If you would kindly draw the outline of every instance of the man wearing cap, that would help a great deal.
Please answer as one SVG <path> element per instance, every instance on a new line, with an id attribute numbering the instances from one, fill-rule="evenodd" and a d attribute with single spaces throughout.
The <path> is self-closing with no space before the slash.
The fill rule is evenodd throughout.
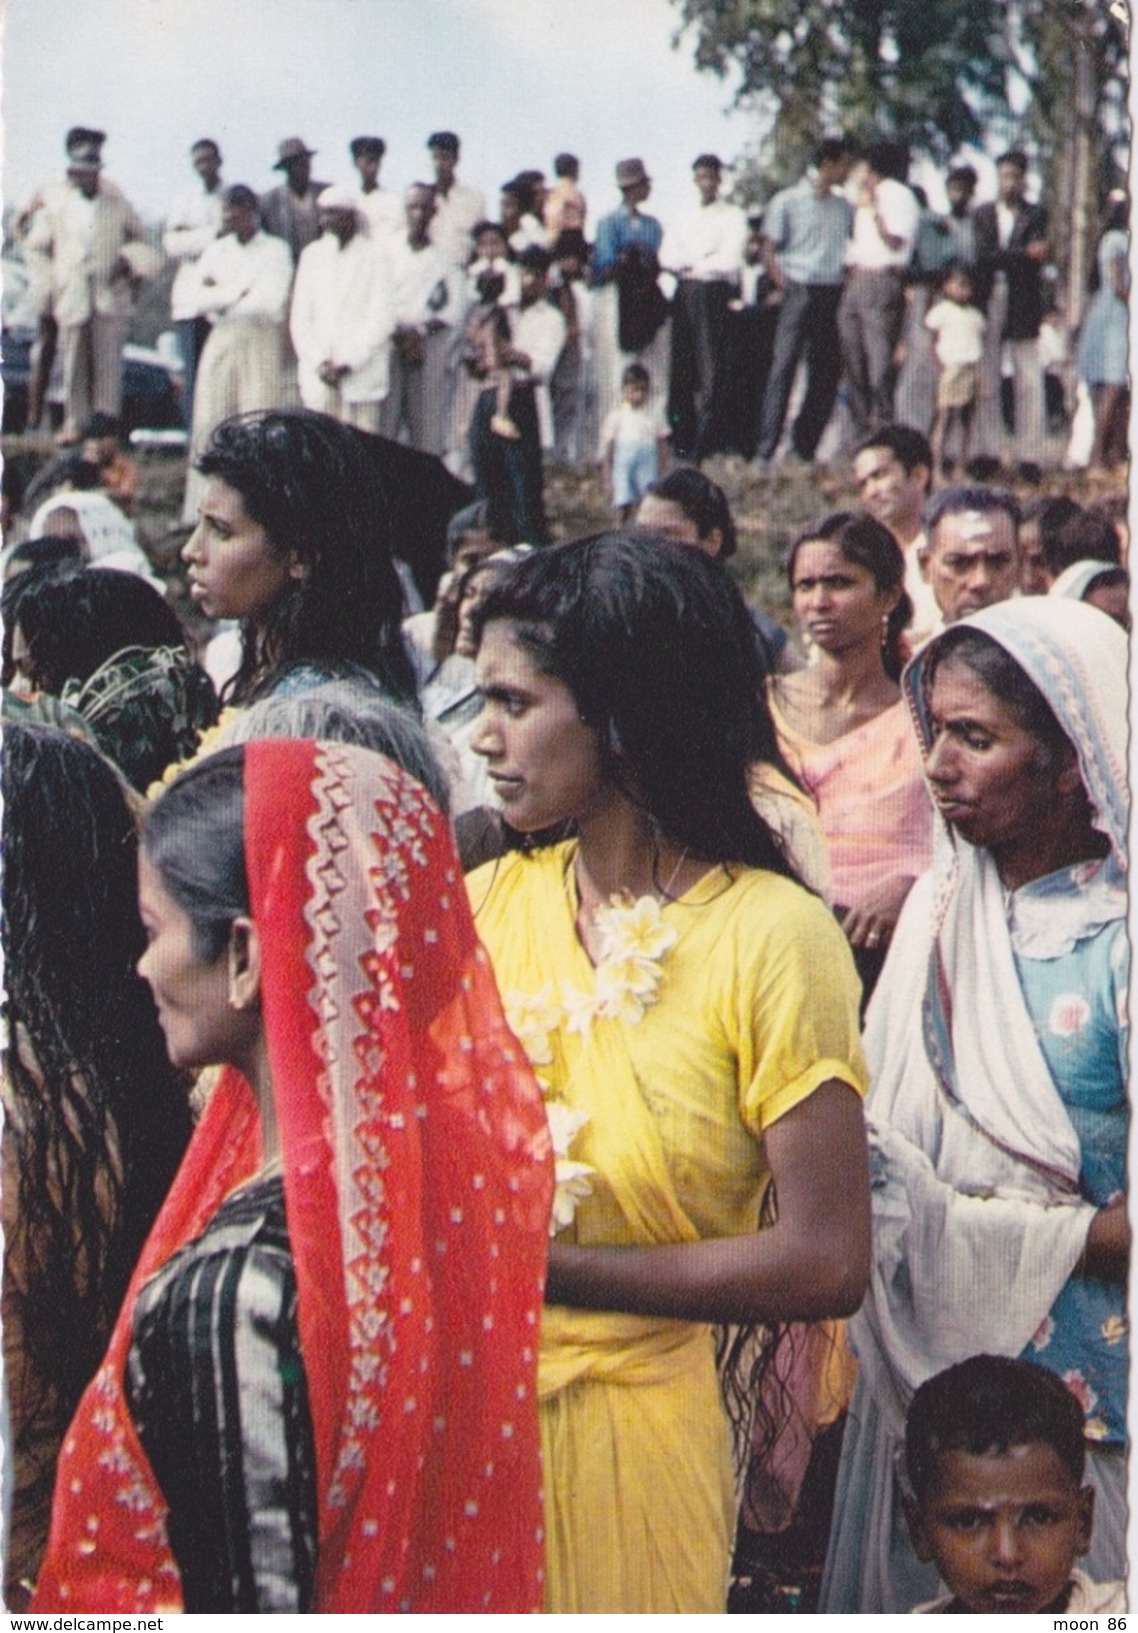
<path id="1" fill-rule="evenodd" d="M 700 154 L 693 163 L 693 180 L 699 194 L 699 207 L 665 238 L 660 251 L 661 265 L 680 279 L 673 308 L 671 380 L 669 410 L 677 456 L 700 459 L 714 450 L 714 392 L 729 304 L 740 291 L 748 226 L 744 211 L 719 197 L 723 165 L 716 154 Z"/>
<path id="2" fill-rule="evenodd" d="M 298 362 L 298 384 L 303 405 L 370 432 L 379 432 L 381 405 L 388 392 L 390 339 L 394 324 L 391 277 L 386 260 L 370 238 L 356 189 L 334 186 L 323 190 L 318 200 L 321 236 L 302 251 L 295 278 L 290 311 L 290 331 Z"/>
<path id="3" fill-rule="evenodd" d="M 202 450 L 216 424 L 234 414 L 284 406 L 291 400 L 286 369 L 286 318 L 293 275 L 292 259 L 285 242 L 261 229 L 257 196 L 250 187 L 239 184 L 224 190 L 221 235 L 204 251 L 198 264 L 198 311 L 212 326 L 199 361 L 193 413 L 192 455 Z M 186 520 L 196 520 L 196 502 L 203 479 L 191 469 L 183 514 Z"/>
<path id="4" fill-rule="evenodd" d="M 183 363 L 183 418 L 188 431 L 192 425 L 193 400 L 198 359 L 209 333 L 208 321 L 198 311 L 197 269 L 200 257 L 221 232 L 222 207 L 221 154 L 217 143 L 209 137 L 196 141 L 191 148 L 191 162 L 200 184 L 179 194 L 167 216 L 162 243 L 168 257 L 178 264 L 171 292 L 171 315 Z"/>
<path id="5" fill-rule="evenodd" d="M 597 400 L 595 414 L 600 425 L 621 400 L 621 377 L 626 364 L 636 361 L 648 369 L 650 378 L 650 405 L 663 407 L 667 392 L 670 346 L 667 302 L 657 285 L 658 255 L 664 234 L 660 220 L 641 209 L 651 193 L 651 182 L 641 158 L 618 161 L 614 178 L 623 198 L 619 208 L 598 220 L 589 284 L 597 292 L 594 337 Z"/>
<path id="6" fill-rule="evenodd" d="M 122 356 L 140 281 L 157 273 L 162 257 L 147 241 L 143 223 L 117 186 L 101 177 L 104 132 L 76 126 L 66 136 L 67 179 L 47 187 L 31 211 L 24 245 L 34 283 L 38 283 L 59 331 L 63 354 L 65 413 L 61 442 L 79 441 L 82 426 L 94 411 L 120 417 Z"/>
<path id="7" fill-rule="evenodd" d="M 263 195 L 260 201 L 261 222 L 266 232 L 288 243 L 294 265 L 299 258 L 301 251 L 319 236 L 317 198 L 327 184 L 311 180 L 311 157 L 315 154 L 300 137 L 289 137 L 279 144 L 277 161 L 273 168 L 284 172 L 286 179 L 282 184 Z"/>
<path id="8" fill-rule="evenodd" d="M 436 131 L 429 136 L 427 143 L 435 174 L 433 215 L 430 228 L 430 241 L 441 250 L 450 266 L 457 269 L 464 268 L 470 259 L 472 228 L 487 215 L 483 194 L 457 181 L 456 170 L 460 149 L 459 137 L 453 131 Z"/>
<path id="9" fill-rule="evenodd" d="M 379 172 L 386 149 L 386 143 L 382 137 L 365 135 L 354 138 L 350 145 L 352 161 L 361 181 L 356 200 L 357 205 L 362 211 L 374 243 L 382 243 L 385 234 L 398 233 L 403 223 L 403 210 L 398 194 L 379 184 Z"/>
<path id="10" fill-rule="evenodd" d="M 436 202 L 432 186 L 416 182 L 404 194 L 405 228 L 393 238 L 386 254 L 392 273 L 392 296 L 395 328 L 391 362 L 390 388 L 383 409 L 382 434 L 398 441 L 402 432 L 411 446 L 442 457 L 449 443 L 449 363 L 453 330 L 459 317 L 456 273 L 442 248 L 430 239 Z"/>

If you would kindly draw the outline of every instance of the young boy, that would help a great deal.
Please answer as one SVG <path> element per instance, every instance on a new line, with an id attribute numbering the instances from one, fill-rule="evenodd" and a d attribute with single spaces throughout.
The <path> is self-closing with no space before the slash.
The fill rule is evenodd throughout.
<path id="1" fill-rule="evenodd" d="M 944 451 L 949 432 L 956 423 L 960 426 L 961 465 L 968 465 L 973 414 L 980 393 L 980 364 L 983 354 L 986 318 L 972 302 L 973 288 L 972 275 L 964 265 L 953 262 L 943 274 L 940 298 L 925 317 L 925 325 L 935 336 L 934 348 L 939 370 L 935 419 L 931 435 L 934 486 L 942 484 Z"/>
<path id="2" fill-rule="evenodd" d="M 916 1390 L 906 1423 L 905 1455 L 911 1493 L 904 1502 L 917 1557 L 935 1563 L 950 1593 L 915 1610 L 922 1613 L 1109 1614 L 1126 1610 L 1124 1583 L 1095 1584 L 1074 1564 L 1088 1550 L 1092 1531 L 1094 1490 L 1082 1482 L 1085 1463 L 1084 1411 L 1058 1375 L 1027 1362 L 980 1354 L 942 1372 Z"/>
<path id="3" fill-rule="evenodd" d="M 626 524 L 648 489 L 667 469 L 669 430 L 661 410 L 648 408 L 650 377 L 644 365 L 632 362 L 622 372 L 622 403 L 606 417 L 601 436 L 602 472 L 606 491 L 622 525 Z"/>

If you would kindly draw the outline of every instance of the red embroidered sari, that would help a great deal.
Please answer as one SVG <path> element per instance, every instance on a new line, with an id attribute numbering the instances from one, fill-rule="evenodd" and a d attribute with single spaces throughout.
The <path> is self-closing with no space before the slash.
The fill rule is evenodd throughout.
<path id="1" fill-rule="evenodd" d="M 386 760 L 356 748 L 282 740 L 248 744 L 245 763 L 245 848 L 251 907 L 263 948 L 262 1000 L 284 1162 L 288 1233 L 297 1273 L 300 1333 L 316 1449 L 319 1532 L 315 1611 L 511 1612 L 541 1609 L 543 1543 L 535 1380 L 552 1170 L 544 1108 L 523 1054 L 506 1027 L 488 960 L 476 937 L 446 823 L 423 789 Z M 225 1070 L 145 1249 L 101 1369 L 81 1401 L 60 1456 L 49 1545 L 33 1604 L 34 1610 L 152 1612 L 182 1608 L 180 1576 L 166 1537 L 164 1500 L 136 1435 L 121 1385 L 137 1288 L 180 1247 L 196 1238 L 227 1195 L 260 1167 L 260 1122 L 248 1084 L 231 1068 Z"/>

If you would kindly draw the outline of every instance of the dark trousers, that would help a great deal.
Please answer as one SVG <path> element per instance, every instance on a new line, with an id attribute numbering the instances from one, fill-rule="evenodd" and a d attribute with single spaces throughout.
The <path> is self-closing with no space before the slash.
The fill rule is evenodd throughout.
<path id="1" fill-rule="evenodd" d="M 805 355 L 807 374 L 806 393 L 792 429 L 793 450 L 805 461 L 811 461 L 834 408 L 842 366 L 837 319 L 842 286 L 791 285 L 786 289 L 778 309 L 773 356 L 759 414 L 757 455 L 769 460 L 778 447 L 799 363 Z"/>
<path id="2" fill-rule="evenodd" d="M 673 309 L 671 382 L 669 412 L 677 455 L 698 458 L 711 451 L 716 374 L 721 361 L 728 306 L 736 291 L 730 282 L 683 279 L 679 284 Z"/>
<path id="3" fill-rule="evenodd" d="M 849 392 L 849 407 L 858 439 L 892 420 L 893 394 L 896 373 L 893 356 L 901 333 L 905 309 L 904 278 L 902 271 L 886 269 L 872 270 L 851 268 L 839 305 L 838 322 L 842 356 Z"/>
<path id="4" fill-rule="evenodd" d="M 174 327 L 176 338 L 183 364 L 182 391 L 181 404 L 183 421 L 187 431 L 192 430 L 193 401 L 198 363 L 212 326 L 203 316 L 189 319 L 175 320 Z"/>
<path id="5" fill-rule="evenodd" d="M 533 385 L 514 385 L 508 411 L 521 436 L 516 439 L 503 438 L 492 431 L 489 423 L 496 410 L 496 387 L 483 390 L 476 402 L 470 426 L 470 452 L 477 494 L 487 504 L 487 529 L 492 539 L 508 544 L 548 542 L 548 530 L 544 511 L 542 453 L 535 395 Z"/>

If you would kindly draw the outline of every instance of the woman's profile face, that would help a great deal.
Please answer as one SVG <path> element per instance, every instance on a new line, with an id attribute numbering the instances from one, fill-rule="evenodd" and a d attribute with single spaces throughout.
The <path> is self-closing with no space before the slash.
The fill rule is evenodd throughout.
<path id="1" fill-rule="evenodd" d="M 823 539 L 804 541 L 795 552 L 792 574 L 793 607 L 801 629 L 821 651 L 837 655 L 871 642 L 881 644 L 884 621 L 899 599 L 900 590 L 882 591 L 868 569 L 848 559 L 837 542 Z"/>
<path id="2" fill-rule="evenodd" d="M 523 832 L 535 832 L 570 819 L 579 822 L 595 812 L 612 792 L 604 778 L 598 733 L 580 720 L 575 697 L 563 682 L 541 671 L 530 654 L 517 641 L 509 621 L 494 621 L 485 628 L 476 659 L 476 679 L 483 696 L 483 708 L 470 744 L 486 761 L 490 779 L 509 825 Z"/>
<path id="3" fill-rule="evenodd" d="M 199 521 L 181 553 L 188 567 L 189 594 L 206 616 L 218 619 L 241 619 L 262 623 L 299 573 L 296 562 L 273 553 L 265 528 L 248 516 L 241 493 L 216 476 L 209 477 L 199 507 Z"/>
<path id="4" fill-rule="evenodd" d="M 237 1010 L 231 1006 L 228 958 L 226 950 L 212 963 L 200 958 L 190 918 L 165 889 L 161 876 L 144 852 L 139 853 L 139 910 L 148 944 L 136 968 L 151 988 L 171 1064 L 184 1069 L 224 1063 L 237 1063 L 246 1057 L 250 1042 L 260 1027 L 260 1006 Z"/>
<path id="5" fill-rule="evenodd" d="M 1004 700 L 993 693 L 965 663 L 948 658 L 936 670 L 928 703 L 933 742 L 925 763 L 937 807 L 958 834 L 974 847 L 986 847 L 996 855 L 1030 856 L 1047 824 L 1049 811 L 1056 810 L 1052 777 L 1045 777 L 1040 770 L 1041 744 Z"/>

